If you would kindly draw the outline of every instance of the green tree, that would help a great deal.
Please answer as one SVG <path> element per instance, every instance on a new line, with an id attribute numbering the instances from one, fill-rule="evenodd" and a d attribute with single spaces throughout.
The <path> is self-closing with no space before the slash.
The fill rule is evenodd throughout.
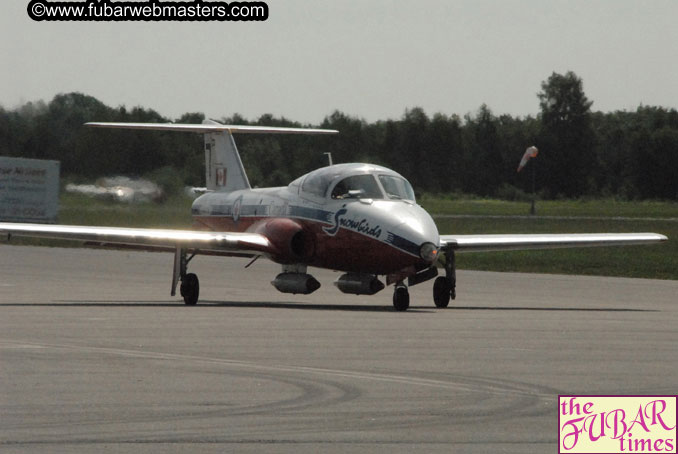
<path id="1" fill-rule="evenodd" d="M 486 104 L 482 104 L 475 117 L 467 116 L 466 121 L 466 162 L 465 171 L 468 172 L 467 187 L 472 193 L 483 195 L 491 195 L 500 184 L 503 165 L 496 118 Z"/>
<path id="2" fill-rule="evenodd" d="M 638 173 L 638 184 L 641 195 L 646 198 L 657 198 L 678 200 L 678 129 L 665 126 L 652 132 L 647 141 L 639 145 L 636 158 Z"/>
<path id="3" fill-rule="evenodd" d="M 544 180 L 553 195 L 578 196 L 596 189 L 594 180 L 596 159 L 594 155 L 595 147 L 594 134 L 591 125 L 591 103 L 584 94 L 582 80 L 574 73 L 570 71 L 563 75 L 554 72 L 541 86 L 542 90 L 538 95 L 541 111 L 542 132 L 537 145 L 540 150 L 540 161 Z"/>
<path id="4" fill-rule="evenodd" d="M 531 188 L 531 179 L 514 171 L 525 147 L 534 144 L 540 148 L 539 158 L 530 164 L 537 166 L 537 189 L 543 189 L 546 196 L 576 196 L 600 193 L 628 198 L 678 198 L 678 111 L 661 107 L 641 106 L 636 110 L 609 113 L 591 112 L 591 102 L 584 96 L 582 80 L 570 72 L 563 75 L 553 74 L 543 84 L 539 96 L 541 112 L 538 117 L 495 116 L 485 104 L 473 115 L 467 114 L 462 122 L 459 117 L 434 114 L 431 118 L 420 108 L 407 109 L 401 119 L 369 122 L 335 110 L 319 127 L 339 129 L 339 136 L 273 135 L 238 135 L 237 142 L 252 184 L 260 186 L 283 185 L 295 178 L 327 163 L 325 152 L 333 152 L 334 162 L 372 162 L 392 168 L 410 179 L 417 191 L 449 192 L 456 191 L 485 195 L 519 195 Z M 90 181 L 96 177 L 116 175 L 158 175 L 176 185 L 183 183 L 199 186 L 204 185 L 204 160 L 203 139 L 200 134 L 144 131 L 127 131 L 83 128 L 86 121 L 151 122 L 170 122 L 152 109 L 106 106 L 95 98 L 79 93 L 58 94 L 51 102 L 30 102 L 14 109 L 0 108 L 0 155 L 61 160 L 62 175 Z M 252 124 L 295 127 L 310 126 L 268 114 L 252 121 L 235 114 L 220 121 L 227 124 Z M 205 116 L 200 113 L 187 113 L 174 122 L 201 123 Z"/>
<path id="5" fill-rule="evenodd" d="M 449 117 L 441 114 L 435 114 L 430 123 L 429 137 L 427 141 L 428 145 L 426 161 L 430 163 L 429 169 L 430 177 L 425 182 L 426 186 L 424 189 L 435 192 L 448 192 L 461 190 L 461 182 L 463 174 L 466 170 L 462 166 L 463 145 L 461 124 L 458 116 Z"/>

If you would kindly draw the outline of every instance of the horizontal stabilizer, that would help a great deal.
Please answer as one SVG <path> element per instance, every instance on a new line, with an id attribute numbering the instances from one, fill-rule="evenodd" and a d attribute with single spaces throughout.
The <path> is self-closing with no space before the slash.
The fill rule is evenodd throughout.
<path id="1" fill-rule="evenodd" d="M 204 134 L 205 152 L 206 189 L 210 191 L 219 191 L 230 192 L 243 189 L 250 189 L 251 187 L 234 140 L 233 134 L 297 134 L 316 135 L 337 134 L 338 130 L 320 129 L 238 125 L 224 125 L 212 120 L 204 120 L 202 124 L 148 123 L 98 122 L 87 122 L 85 126 L 97 128 L 105 128 L 134 130 L 191 132 Z"/>
<path id="2" fill-rule="evenodd" d="M 213 122 L 201 124 L 150 123 L 126 123 L 104 122 L 87 122 L 84 126 L 99 128 L 128 129 L 162 131 L 178 131 L 200 133 L 211 133 L 226 132 L 230 134 L 307 134 L 312 135 L 337 134 L 338 130 L 322 129 L 257 126 L 235 125 L 224 125 Z"/>

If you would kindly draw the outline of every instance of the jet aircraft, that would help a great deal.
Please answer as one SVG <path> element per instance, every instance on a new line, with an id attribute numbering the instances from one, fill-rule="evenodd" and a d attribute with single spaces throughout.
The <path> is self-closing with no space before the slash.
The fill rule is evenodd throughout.
<path id="1" fill-rule="evenodd" d="M 298 178 L 285 187 L 267 188 L 251 188 L 232 135 L 239 134 L 336 134 L 336 130 L 225 125 L 207 119 L 203 124 L 87 123 L 89 127 L 204 133 L 206 187 L 192 205 L 193 230 L 173 230 L 9 223 L 0 223 L 0 235 L 11 236 L 42 237 L 83 241 L 89 244 L 104 246 L 121 246 L 175 253 L 170 295 L 175 296 L 177 285 L 186 305 L 194 305 L 198 302 L 200 285 L 197 275 L 188 272 L 188 265 L 195 256 L 202 254 L 249 257 L 253 260 L 263 256 L 281 265 L 281 271 L 271 283 L 280 293 L 309 294 L 320 288 L 320 283 L 308 273 L 308 267 L 319 267 L 344 272 L 334 283 L 339 291 L 349 294 L 372 295 L 394 284 L 393 305 L 396 311 L 406 311 L 410 302 L 408 287 L 434 279 L 433 296 L 435 307 L 446 307 L 456 295 L 455 253 L 459 252 L 643 244 L 665 241 L 665 236 L 653 233 L 462 235 L 440 235 L 431 216 L 417 204 L 412 186 L 401 174 L 382 166 L 360 163 L 338 164 L 318 169 Z"/>

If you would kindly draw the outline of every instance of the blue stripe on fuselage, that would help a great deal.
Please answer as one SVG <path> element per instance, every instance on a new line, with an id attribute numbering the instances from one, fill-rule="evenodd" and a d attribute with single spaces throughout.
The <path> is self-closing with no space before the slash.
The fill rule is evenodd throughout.
<path id="1" fill-rule="evenodd" d="M 306 207 L 291 205 L 288 209 L 288 215 L 291 217 L 295 217 L 307 219 L 314 220 L 325 223 L 331 223 L 331 218 L 334 213 L 329 211 L 318 209 Z"/>
<path id="2" fill-rule="evenodd" d="M 332 218 L 335 213 L 330 211 L 319 209 L 294 205 L 290 205 L 287 210 L 287 216 L 294 218 L 299 218 L 317 221 L 327 224 L 332 224 Z M 385 242 L 396 248 L 415 256 L 419 256 L 420 245 L 413 242 L 392 232 L 387 232 L 387 237 Z M 265 216 L 269 214 L 268 206 L 264 205 L 242 205 L 240 209 L 240 217 L 255 216 Z M 232 216 L 232 205 L 214 205 L 209 208 L 209 216 Z M 204 213 L 194 212 L 193 215 L 205 215 Z"/>
<path id="3" fill-rule="evenodd" d="M 416 256 L 419 256 L 420 246 L 413 242 L 392 232 L 387 232 L 386 243 L 390 244 L 399 249 Z"/>

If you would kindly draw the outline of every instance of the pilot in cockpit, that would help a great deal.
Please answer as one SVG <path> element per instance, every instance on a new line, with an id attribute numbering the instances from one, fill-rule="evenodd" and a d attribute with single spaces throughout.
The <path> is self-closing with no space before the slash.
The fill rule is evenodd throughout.
<path id="1" fill-rule="evenodd" d="M 368 174 L 369 175 L 356 175 L 345 178 L 336 184 L 331 194 L 332 199 L 365 198 L 370 198 L 377 199 L 384 198 L 381 191 L 373 176 Z"/>

